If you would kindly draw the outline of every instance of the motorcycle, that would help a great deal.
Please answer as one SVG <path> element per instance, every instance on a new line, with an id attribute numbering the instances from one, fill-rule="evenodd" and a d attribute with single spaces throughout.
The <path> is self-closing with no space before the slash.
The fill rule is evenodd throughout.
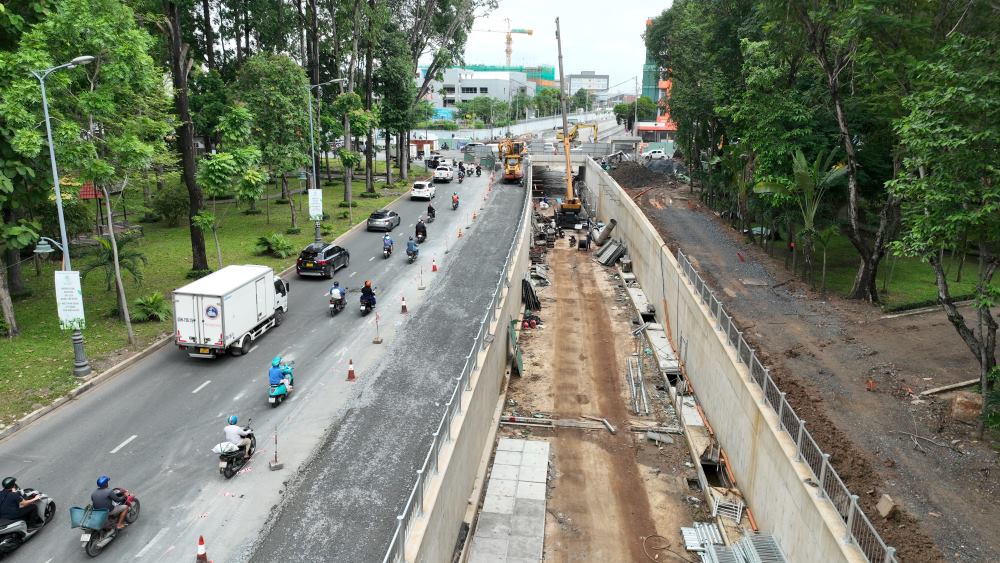
<path id="1" fill-rule="evenodd" d="M 452 203 L 452 210 L 457 210 L 459 204 L 458 200 L 453 200 Z"/>
<path id="2" fill-rule="evenodd" d="M 28 527 L 26 520 L 10 520 L 0 527 L 0 558 L 14 551 L 23 543 L 31 538 L 53 519 L 56 508 L 55 502 L 45 494 L 30 488 L 21 489 L 21 494 L 27 501 L 40 496 L 40 500 L 34 504 L 40 524 L 34 524 L 35 527 Z"/>
<path id="3" fill-rule="evenodd" d="M 415 234 L 415 240 L 418 244 L 422 244 L 426 239 L 426 234 L 422 232 Z"/>
<path id="4" fill-rule="evenodd" d="M 248 425 L 243 429 L 251 432 L 246 437 L 252 441 L 249 450 L 249 455 L 245 454 L 243 449 L 237 445 L 230 442 L 223 442 L 215 446 L 211 451 L 219 455 L 219 471 L 226 479 L 230 479 L 235 475 L 246 465 L 253 454 L 256 450 L 256 440 L 255 436 L 250 428 L 250 421 L 248 421 Z"/>
<path id="5" fill-rule="evenodd" d="M 362 316 L 365 316 L 373 310 L 375 306 L 375 300 L 373 296 L 369 297 L 362 293 L 360 301 L 360 311 Z"/>
<path id="6" fill-rule="evenodd" d="M 281 365 L 288 368 L 284 371 L 290 383 L 286 386 L 284 383 L 274 384 L 269 384 L 269 390 L 268 401 L 272 408 L 275 407 L 288 397 L 294 385 L 293 375 L 294 361 Z"/>
<path id="7" fill-rule="evenodd" d="M 392 252 L 392 246 L 384 246 L 383 251 L 383 259 L 387 259 L 391 256 Z"/>
<path id="8" fill-rule="evenodd" d="M 465 174 L 459 174 L 458 178 L 458 182 L 460 185 L 463 181 L 465 176 L 463 175 Z"/>
<path id="9" fill-rule="evenodd" d="M 481 167 L 477 165 L 475 172 L 477 177 L 480 177 L 481 175 Z"/>
<path id="10" fill-rule="evenodd" d="M 426 223 L 430 223 L 434 221 L 435 219 L 435 214 L 431 213 L 430 212 L 427 217 Z"/>
<path id="11" fill-rule="evenodd" d="M 117 519 L 109 519 L 109 510 L 95 510 L 89 505 L 85 508 L 75 507 L 70 508 L 71 518 L 71 528 L 81 527 L 82 531 L 80 539 L 83 548 L 88 556 L 95 557 L 116 538 L 121 531 L 117 529 Z M 125 518 L 125 526 L 131 525 L 138 519 L 140 512 L 140 503 L 138 498 L 127 489 L 118 488 L 114 490 L 120 493 L 127 508 L 127 514 Z"/>
<path id="12" fill-rule="evenodd" d="M 329 310 L 331 316 L 335 316 L 345 309 L 346 305 L 346 301 L 344 297 L 334 298 L 336 297 L 330 297 L 329 302 Z"/>
<path id="13" fill-rule="evenodd" d="M 414 251 L 407 250 L 407 254 L 409 263 L 413 263 L 416 259 L 418 255 L 418 250 L 414 250 Z"/>

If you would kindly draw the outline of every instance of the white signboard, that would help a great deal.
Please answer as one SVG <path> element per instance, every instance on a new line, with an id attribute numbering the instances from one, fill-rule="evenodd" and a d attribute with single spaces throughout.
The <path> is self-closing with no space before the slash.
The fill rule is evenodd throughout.
<path id="1" fill-rule="evenodd" d="M 55 290 L 57 302 L 58 316 L 62 330 L 85 329 L 84 309 L 79 271 L 55 271 Z"/>
<path id="2" fill-rule="evenodd" d="M 322 189 L 308 189 L 309 207 L 309 215 L 311 220 L 316 221 L 322 220 L 323 216 Z"/>

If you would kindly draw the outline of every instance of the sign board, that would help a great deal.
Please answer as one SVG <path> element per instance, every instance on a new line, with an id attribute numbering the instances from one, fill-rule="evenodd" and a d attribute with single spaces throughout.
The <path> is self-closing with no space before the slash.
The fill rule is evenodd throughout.
<path id="1" fill-rule="evenodd" d="M 79 271 L 55 271 L 55 289 L 60 327 L 65 330 L 85 329 L 85 324 L 84 310 Z"/>
<path id="2" fill-rule="evenodd" d="M 317 221 L 321 221 L 323 218 L 322 189 L 308 189 L 309 207 L 309 212 L 310 220 Z"/>

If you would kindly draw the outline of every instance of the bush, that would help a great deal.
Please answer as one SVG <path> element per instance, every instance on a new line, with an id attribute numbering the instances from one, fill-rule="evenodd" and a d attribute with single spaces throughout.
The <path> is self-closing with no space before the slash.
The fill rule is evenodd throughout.
<path id="1" fill-rule="evenodd" d="M 152 201 L 153 211 L 162 217 L 168 227 L 175 227 L 179 225 L 182 218 L 186 217 L 189 211 L 189 198 L 187 190 L 179 184 L 165 184 L 163 188 L 155 194 Z"/>
<path id="2" fill-rule="evenodd" d="M 285 233 L 289 235 L 296 235 L 301 233 L 301 228 L 297 227 L 290 227 L 286 229 Z"/>
<path id="3" fill-rule="evenodd" d="M 382 195 L 377 192 L 368 192 L 366 191 L 359 194 L 359 197 L 363 198 L 374 199 L 381 197 L 381 196 Z M 356 202 L 351 202 L 354 203 Z"/>
<path id="4" fill-rule="evenodd" d="M 415 130 L 424 129 L 445 130 L 454 131 L 459 129 L 459 125 L 453 121 L 443 120 L 437 120 L 433 121 L 426 121 L 418 123 L 414 128 Z"/>
<path id="5" fill-rule="evenodd" d="M 351 207 L 355 207 L 359 206 L 357 201 L 352 201 L 349 203 L 346 201 L 342 201 L 338 203 L 338 207 L 343 208 Z"/>
<path id="6" fill-rule="evenodd" d="M 289 201 L 288 199 L 281 198 L 274 200 L 273 204 L 278 205 L 286 205 L 290 202 Z"/>
<path id="7" fill-rule="evenodd" d="M 349 211 L 345 210 L 341 210 L 343 211 L 339 211 L 337 215 L 338 219 L 348 219 L 350 214 L 349 215 Z"/>
<path id="8" fill-rule="evenodd" d="M 130 312 L 133 320 L 140 322 L 147 322 L 152 321 L 161 322 L 171 317 L 171 305 L 160 292 L 156 291 L 146 296 L 136 299 Z"/>
<path id="9" fill-rule="evenodd" d="M 154 223 L 158 222 L 164 218 L 160 214 L 153 210 L 148 210 L 140 217 L 139 222 L 142 223 Z"/>
<path id="10" fill-rule="evenodd" d="M 320 220 L 329 220 L 331 217 L 332 216 L 328 213 L 324 211 L 322 214 L 322 219 Z"/>
<path id="11" fill-rule="evenodd" d="M 334 230 L 333 226 L 329 224 L 321 224 L 320 230 L 322 235 L 324 236 L 328 236 L 332 234 Z"/>
<path id="12" fill-rule="evenodd" d="M 257 247 L 259 254 L 269 254 L 277 258 L 286 258 L 292 255 L 294 251 L 294 247 L 290 241 L 280 234 L 276 233 L 272 233 L 271 235 L 258 237 Z"/>
<path id="13" fill-rule="evenodd" d="M 244 216 L 245 215 L 259 215 L 264 213 L 263 209 L 257 208 L 249 208 L 243 211 Z"/>
<path id="14" fill-rule="evenodd" d="M 205 269 L 203 270 L 192 270 L 188 271 L 185 275 L 186 279 L 196 280 L 206 276 L 212 273 L 212 269 Z"/>

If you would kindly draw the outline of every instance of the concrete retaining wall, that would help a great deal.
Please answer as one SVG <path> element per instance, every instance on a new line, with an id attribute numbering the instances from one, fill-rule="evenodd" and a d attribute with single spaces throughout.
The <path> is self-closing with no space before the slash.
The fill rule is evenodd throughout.
<path id="1" fill-rule="evenodd" d="M 530 265 L 528 254 L 530 238 L 530 222 L 526 219 L 531 210 L 530 205 L 526 205 L 523 211 L 525 219 L 515 241 L 511 263 L 506 275 L 506 287 L 500 300 L 489 333 L 493 337 L 487 346 L 479 351 L 478 369 L 471 374 L 469 388 L 461 396 L 462 414 L 454 418 L 451 431 L 455 438 L 440 450 L 440 472 L 427 483 L 424 493 L 424 513 L 412 523 L 406 543 L 405 560 L 434 563 L 451 560 L 480 465 L 485 444 L 494 426 L 493 415 L 504 377 L 512 359 L 508 330 L 511 320 L 520 318 L 523 309 L 521 283 Z M 497 189 L 524 189 L 519 187 L 497 185 Z"/>
<path id="2" fill-rule="evenodd" d="M 777 416 L 763 401 L 762 391 L 749 378 L 747 367 L 738 362 L 735 353 L 688 281 L 681 273 L 678 263 L 645 215 L 616 182 L 591 159 L 586 159 L 586 190 L 583 196 L 589 209 L 602 221 L 617 220 L 617 227 L 611 236 L 626 243 L 634 271 L 650 303 L 655 306 L 657 321 L 664 324 L 675 348 L 684 362 L 689 380 L 722 448 L 726 451 L 732 471 L 760 528 L 776 536 L 789 561 L 866 561 L 854 544 L 844 543 L 847 528 L 834 507 L 805 482 L 812 475 L 807 466 L 796 460 L 796 445 L 778 426 Z M 563 163 L 561 157 L 537 156 L 533 159 L 536 165 L 547 164 L 558 167 Z M 573 155 L 574 169 L 585 160 Z"/>

